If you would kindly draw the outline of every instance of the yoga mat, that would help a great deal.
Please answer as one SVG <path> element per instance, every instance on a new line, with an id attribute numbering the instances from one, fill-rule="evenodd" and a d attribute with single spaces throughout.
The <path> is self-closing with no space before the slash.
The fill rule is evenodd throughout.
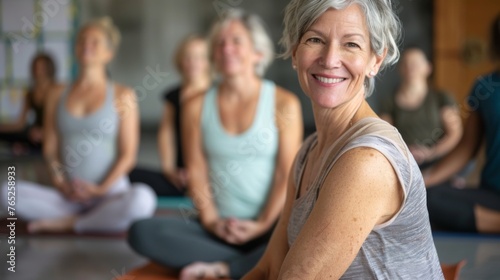
<path id="1" fill-rule="evenodd" d="M 150 262 L 145 265 L 138 268 L 132 270 L 127 274 L 112 280 L 175 280 L 179 279 L 178 274 L 175 270 L 164 267 L 154 263 Z M 441 264 L 445 280 L 458 280 L 459 275 L 461 270 L 466 263 L 464 260 L 458 263 L 446 265 L 447 264 Z M 204 280 L 208 280 L 213 278 L 204 278 Z"/>
<path id="2" fill-rule="evenodd" d="M 169 197 L 159 196 L 157 200 L 157 206 L 158 208 L 167 209 L 173 209 L 177 210 L 184 209 L 190 209 L 194 208 L 193 204 L 190 198 L 188 197 Z"/>
<path id="3" fill-rule="evenodd" d="M 112 280 L 175 280 L 179 279 L 178 274 L 174 269 L 167 268 L 151 262 L 145 265 L 132 270 L 128 273 L 118 278 Z M 215 278 L 202 278 L 205 280 L 215 280 Z M 225 280 L 223 279 L 230 280 L 226 278 L 218 278 L 218 280 Z"/>
<path id="4" fill-rule="evenodd" d="M 24 236 L 28 235 L 33 236 L 53 236 L 68 237 L 72 236 L 77 237 L 89 237 L 93 238 L 97 237 L 102 238 L 121 239 L 125 239 L 127 235 L 127 232 L 109 233 L 94 232 L 82 233 L 76 233 L 72 231 L 70 232 L 61 232 L 55 233 L 51 232 L 43 233 L 32 233 L 28 232 L 27 227 L 27 222 L 21 220 L 17 220 L 15 224 L 15 230 L 16 236 Z M 0 235 L 10 235 L 10 229 L 6 226 L 12 221 L 8 221 L 4 218 L 0 220 Z"/>

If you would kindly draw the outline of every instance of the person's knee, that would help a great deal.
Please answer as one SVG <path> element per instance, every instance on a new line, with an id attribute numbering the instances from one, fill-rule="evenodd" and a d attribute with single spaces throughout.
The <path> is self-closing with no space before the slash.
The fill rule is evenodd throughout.
<path id="1" fill-rule="evenodd" d="M 427 203 L 430 222 L 435 226 L 441 229 L 460 231 L 475 231 L 474 203 L 469 201 L 457 193 L 458 191 L 454 189 L 439 188 L 435 189 L 429 189 L 427 193 Z"/>
<path id="2" fill-rule="evenodd" d="M 130 212 L 133 219 L 141 219 L 151 217 L 154 213 L 157 203 L 157 199 L 156 195 L 152 189 L 148 186 L 143 184 L 134 184 L 131 190 Z"/>
<path id="3" fill-rule="evenodd" d="M 137 252 L 143 254 L 148 251 L 147 247 L 149 246 L 147 241 L 151 239 L 151 219 L 146 219 L 144 220 L 140 220 L 133 223 L 128 230 L 127 239 L 128 244 Z"/>
<path id="4" fill-rule="evenodd" d="M 437 212 L 441 212 L 443 204 L 446 204 L 447 196 L 445 192 L 439 187 L 437 187 L 433 188 L 427 189 L 427 206 L 430 217 L 431 216 Z"/>

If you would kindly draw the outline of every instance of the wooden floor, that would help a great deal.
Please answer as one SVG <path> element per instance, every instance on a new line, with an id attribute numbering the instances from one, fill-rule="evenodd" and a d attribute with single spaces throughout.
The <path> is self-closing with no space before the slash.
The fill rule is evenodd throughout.
<path id="1" fill-rule="evenodd" d="M 70 235 L 42 235 L 34 236 L 22 235 L 16 236 L 16 272 L 11 272 L 7 270 L 8 251 L 10 246 L 7 242 L 6 230 L 1 230 L 4 234 L 0 236 L 0 279 L 5 280 L 115 280 L 140 280 L 141 278 L 124 277 L 134 269 L 146 265 L 149 261 L 134 253 L 123 237 L 86 236 Z M 447 234 L 437 233 L 434 238 L 439 257 L 442 263 L 455 263 L 463 259 L 468 260 L 458 279 L 465 280 L 490 280 L 500 279 L 500 237 L 462 234 Z M 41 163 L 31 159 L 22 159 L 15 162 L 25 179 L 36 178 L 45 174 Z M 152 150 L 154 139 L 153 135 L 151 139 L 145 138 L 141 139 L 140 163 L 148 163 L 152 166 L 158 163 L 157 153 Z M 0 170 L 6 170 L 6 166 L 13 164 L 12 160 L 4 160 L 0 159 Z M 163 279 L 176 279 L 175 271 L 165 271 L 164 276 L 171 277 Z M 0 182 L 3 178 L 5 172 L 0 172 Z"/>

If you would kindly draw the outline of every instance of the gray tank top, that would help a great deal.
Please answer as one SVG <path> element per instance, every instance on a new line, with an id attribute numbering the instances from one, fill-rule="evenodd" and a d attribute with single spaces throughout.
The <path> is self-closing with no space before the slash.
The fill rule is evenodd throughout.
<path id="1" fill-rule="evenodd" d="M 389 160 L 395 171 L 403 189 L 404 197 L 403 203 L 397 214 L 390 220 L 383 224 L 375 226 L 363 244 L 354 260 L 341 279 L 443 279 L 442 272 L 431 232 L 426 203 L 426 191 L 422 176 L 416 163 L 402 139 L 398 131 L 392 126 L 378 118 L 364 118 L 356 123 L 343 134 L 334 144 L 326 154 L 328 155 L 322 163 L 322 171 L 314 181 L 312 187 L 303 195 L 294 202 L 288 226 L 288 242 L 290 246 L 294 243 L 309 215 L 314 207 L 320 188 L 331 169 L 340 156 L 352 149 L 360 147 L 367 147 L 375 149 L 380 152 Z M 307 139 L 298 154 L 293 171 L 298 194 L 301 179 L 308 153 L 317 142 L 316 132 Z"/>
<path id="2" fill-rule="evenodd" d="M 114 164 L 117 157 L 117 150 L 118 146 L 117 139 L 119 118 L 114 105 L 114 83 L 108 82 L 106 90 L 106 96 L 104 104 L 96 111 L 84 117 L 76 117 L 68 112 L 66 105 L 70 87 L 65 90 L 60 98 L 57 110 L 57 124 L 60 142 L 59 151 L 64 168 L 69 179 L 80 179 L 97 184 L 101 183 Z"/>

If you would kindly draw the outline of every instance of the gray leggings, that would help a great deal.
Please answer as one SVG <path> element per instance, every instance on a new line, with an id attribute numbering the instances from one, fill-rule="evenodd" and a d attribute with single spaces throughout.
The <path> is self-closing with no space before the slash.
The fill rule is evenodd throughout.
<path id="1" fill-rule="evenodd" d="M 186 220 L 180 217 L 157 217 L 135 222 L 130 229 L 128 236 L 128 241 L 131 247 L 140 254 L 160 264 L 176 269 L 180 269 L 196 261 L 209 262 L 224 261 L 229 265 L 231 278 L 240 278 L 255 266 L 264 252 L 268 241 L 272 233 L 272 229 L 262 236 L 243 245 L 230 245 L 206 231 L 197 220 L 189 219 Z"/>

